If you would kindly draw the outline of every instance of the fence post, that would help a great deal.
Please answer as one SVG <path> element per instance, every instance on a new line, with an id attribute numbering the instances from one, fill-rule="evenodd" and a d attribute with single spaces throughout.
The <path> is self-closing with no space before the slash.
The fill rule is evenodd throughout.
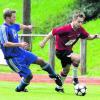
<path id="1" fill-rule="evenodd" d="M 53 36 L 50 40 L 50 47 L 49 51 L 50 49 L 49 54 L 49 62 L 50 64 L 53 68 L 54 70 L 55 68 L 54 69 L 55 63 L 55 38 Z"/>
<path id="2" fill-rule="evenodd" d="M 23 0 L 23 24 L 28 25 L 32 24 L 31 23 L 31 0 Z M 30 51 L 32 50 L 32 37 L 28 36 L 24 38 L 23 36 L 22 39 L 23 40 L 29 44 L 29 47 L 26 49 Z M 31 30 L 24 29 L 23 32 L 23 34 L 30 34 L 31 32 Z"/>
<path id="3" fill-rule="evenodd" d="M 85 75 L 86 73 L 86 49 L 87 43 L 86 39 L 81 39 L 81 47 L 80 45 L 81 49 L 80 47 L 81 51 L 80 56 L 81 58 L 80 59 L 81 71 L 81 75 Z"/>

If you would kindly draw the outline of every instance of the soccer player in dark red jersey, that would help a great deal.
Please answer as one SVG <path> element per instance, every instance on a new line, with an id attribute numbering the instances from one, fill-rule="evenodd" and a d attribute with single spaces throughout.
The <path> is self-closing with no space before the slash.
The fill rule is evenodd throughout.
<path id="1" fill-rule="evenodd" d="M 54 36 L 55 37 L 55 41 L 56 55 L 58 59 L 60 59 L 62 67 L 62 71 L 61 71 L 60 75 L 62 79 L 62 82 L 63 84 L 66 77 L 69 72 L 71 64 L 73 65 L 73 84 L 75 85 L 79 83 L 78 78 L 77 72 L 78 66 L 80 62 L 80 55 L 78 54 L 73 53 L 73 50 L 72 49 L 74 45 L 79 39 L 79 38 L 84 39 L 88 39 L 92 40 L 98 37 L 98 35 L 91 35 L 87 32 L 85 30 L 82 26 L 82 22 L 83 23 L 85 18 L 85 14 L 83 12 L 79 11 L 78 11 L 73 14 L 72 22 L 63 26 L 52 29 L 52 31 L 47 35 L 41 43 L 40 41 L 40 47 L 43 48 L 48 40 L 52 37 Z M 63 87 L 58 86 L 54 89 L 58 92 L 64 92 Z"/>

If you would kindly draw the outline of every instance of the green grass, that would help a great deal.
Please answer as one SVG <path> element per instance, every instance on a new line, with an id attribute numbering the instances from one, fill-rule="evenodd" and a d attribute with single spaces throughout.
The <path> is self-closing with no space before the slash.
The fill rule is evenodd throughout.
<path id="1" fill-rule="evenodd" d="M 87 42 L 87 76 L 100 76 L 100 74 L 98 70 L 100 70 L 100 60 L 99 62 L 100 54 L 100 48 L 99 43 L 100 45 L 100 40 L 98 39 L 94 40 L 91 40 L 93 41 L 89 40 Z M 42 50 L 39 46 L 39 42 L 44 38 L 34 37 L 32 43 L 33 43 L 32 52 L 36 54 L 36 55 L 41 57 L 48 62 L 49 60 L 49 41 L 46 45 Z M 98 20 L 93 20 L 89 22 L 84 25 L 85 29 L 91 34 L 95 33 L 99 33 L 99 27 L 100 19 L 96 19 Z M 42 71 L 40 67 L 36 65 L 31 65 L 31 67 L 30 67 L 33 73 L 36 74 L 46 74 L 46 72 Z M 60 73 L 61 69 L 61 65 L 59 60 L 56 57 L 55 68 L 56 72 L 59 73 Z M 80 51 L 80 41 L 78 41 L 78 43 L 74 46 L 73 50 L 77 53 L 81 52 Z M 0 72 L 10 72 L 11 70 L 7 67 L 5 68 L 4 66 L 3 68 L 1 64 L 0 67 L 1 65 L 0 70 Z M 69 74 L 70 75 L 72 74 L 72 70 Z M 79 74 L 80 76 L 80 72 L 79 70 Z M 98 27 L 97 25 L 98 23 Z"/>
<path id="2" fill-rule="evenodd" d="M 97 40 L 88 40 L 87 43 L 87 75 L 90 76 L 100 76 L 100 74 L 98 70 L 100 70 L 100 60 L 99 62 L 100 54 L 100 45 L 99 47 L 100 43 L 100 39 L 95 39 Z M 49 54 L 49 46 L 47 43 L 46 45 L 42 50 L 39 46 L 39 42 L 43 39 L 41 38 L 34 38 L 33 43 L 33 48 L 32 52 L 36 54 L 41 57 L 47 61 L 48 61 L 49 57 L 48 52 Z M 95 34 L 99 33 L 100 35 L 100 28 L 99 30 L 100 23 L 100 19 L 96 19 L 98 20 L 94 20 L 87 22 L 88 23 L 84 24 L 84 27 L 87 31 L 88 32 L 91 34 Z M 55 69 L 58 74 L 61 70 L 61 66 L 60 62 L 56 57 L 55 68 Z M 76 45 L 75 45 L 73 49 L 75 52 L 76 53 L 80 53 L 80 39 Z M 36 68 L 35 66 L 35 69 L 34 66 L 30 68 L 34 69 L 32 68 L 34 68 L 36 72 L 39 73 L 41 73 L 41 70 L 37 68 L 40 68 L 38 67 Z M 72 71 L 68 74 L 71 75 Z M 38 69 L 38 70 L 37 72 L 36 69 Z M 80 71 L 79 74 L 80 76 Z M 34 70 L 33 71 L 34 73 Z"/>
<path id="3" fill-rule="evenodd" d="M 67 19 L 69 15 L 75 6 L 77 6 L 77 0 L 63 0 L 63 3 L 62 0 L 42 0 L 31 0 L 31 8 L 32 6 L 31 15 L 31 20 L 32 24 L 41 27 L 34 30 L 34 32 L 36 32 L 40 34 L 43 33 L 47 33 L 54 27 L 62 25 L 67 22 L 68 19 Z M 99 62 L 100 54 L 100 45 L 99 47 L 100 40 L 98 39 L 99 40 L 88 41 L 87 44 L 87 75 L 90 76 L 100 76 L 100 74 L 98 70 L 100 70 L 100 60 Z M 2 0 L 0 0 L 0 13 L 1 11 L 0 18 L 0 25 L 3 21 L 2 15 L 3 9 L 8 8 L 12 8 L 16 10 L 17 12 L 17 22 L 20 23 L 22 22 L 22 14 L 23 0 L 5 0 L 5 2 Z M 36 55 L 41 57 L 48 62 L 49 58 L 49 48 L 48 43 L 45 48 L 41 49 L 39 46 L 39 42 L 43 39 L 41 38 L 34 38 L 33 41 L 33 47 L 32 52 L 36 54 Z M 93 34 L 96 33 L 100 33 L 100 27 L 99 29 L 100 23 L 100 18 L 93 20 L 86 23 L 84 26 L 88 32 Z M 36 65 L 31 65 L 31 69 L 33 73 L 38 74 L 45 74 L 45 72 L 43 71 L 41 71 L 40 67 Z M 59 60 L 56 57 L 55 69 L 57 73 L 59 73 L 61 69 L 61 65 Z M 80 51 L 80 41 L 75 45 L 73 50 L 77 53 L 81 52 Z M 13 72 L 7 67 L 2 67 L 2 65 L 0 65 L 0 72 Z M 69 74 L 70 76 L 72 72 L 70 72 Z M 80 75 L 80 72 L 79 73 Z"/>
<path id="4" fill-rule="evenodd" d="M 44 33 L 46 34 L 51 28 L 52 30 L 52 27 L 66 23 L 68 19 L 69 14 L 71 13 L 77 4 L 78 1 L 76 0 L 63 0 L 63 3 L 62 0 L 47 0 L 49 1 L 45 0 L 31 0 L 31 22 L 33 25 L 39 27 L 35 29 L 35 33 Z M 2 13 L 5 8 L 9 8 L 14 9 L 17 11 L 17 16 L 16 20 L 18 23 L 22 23 L 23 19 L 21 18 L 23 18 L 22 14 L 23 16 L 23 0 L 5 0 L 5 2 L 2 0 L 0 2 L 0 12 L 1 12 L 0 16 L 1 20 L 0 18 L 0 25 L 3 22 Z"/>
<path id="5" fill-rule="evenodd" d="M 54 90 L 55 86 L 54 84 L 39 83 L 35 84 L 36 83 L 31 83 L 28 87 L 29 92 L 27 93 L 16 93 L 14 90 L 18 83 L 10 82 L 0 82 L 0 99 L 3 100 L 42 100 L 40 99 L 47 100 L 66 100 L 64 99 L 73 100 L 73 99 L 76 100 L 100 100 L 100 96 L 99 92 L 100 92 L 98 88 L 100 87 L 97 85 L 87 85 L 87 93 L 86 95 L 82 97 L 83 96 L 76 96 L 74 93 L 74 89 L 73 85 L 68 84 L 64 86 L 65 92 L 64 94 L 60 93 L 58 93 Z"/>
<path id="6" fill-rule="evenodd" d="M 14 9 L 16 10 L 18 14 L 17 15 L 17 20 L 18 22 L 22 22 L 22 8 L 23 6 L 21 2 L 24 0 L 16 0 L 18 1 L 14 0 L 4 0 L 6 1 L 1 0 L 0 3 L 0 11 L 2 14 L 0 14 L 0 19 L 1 17 L 0 21 L 0 25 L 1 23 L 2 25 L 3 19 L 2 15 L 3 16 L 3 11 L 5 8 L 9 8 Z"/>
<path id="7" fill-rule="evenodd" d="M 32 16 L 33 22 L 35 25 L 40 27 L 41 28 L 35 31 L 37 34 L 37 32 L 46 33 L 50 30 L 55 26 L 60 25 L 66 23 L 68 19 L 67 19 L 72 10 L 72 8 L 73 10 L 76 4 L 77 6 L 77 0 L 63 0 L 63 3 L 62 0 L 54 0 L 56 1 L 52 0 L 47 0 L 49 1 L 45 0 L 34 0 L 34 2 L 32 2 L 32 14 L 33 14 Z"/>

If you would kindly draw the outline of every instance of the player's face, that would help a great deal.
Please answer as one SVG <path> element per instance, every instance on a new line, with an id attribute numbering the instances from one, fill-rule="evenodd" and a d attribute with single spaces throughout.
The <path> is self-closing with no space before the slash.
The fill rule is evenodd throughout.
<path id="1" fill-rule="evenodd" d="M 78 18 L 74 20 L 74 28 L 76 29 L 80 28 L 80 27 L 83 23 L 84 22 L 84 18 L 82 18 L 78 17 Z"/>
<path id="2" fill-rule="evenodd" d="M 12 16 L 10 18 L 10 24 L 14 24 L 16 20 L 16 13 L 12 13 Z"/>

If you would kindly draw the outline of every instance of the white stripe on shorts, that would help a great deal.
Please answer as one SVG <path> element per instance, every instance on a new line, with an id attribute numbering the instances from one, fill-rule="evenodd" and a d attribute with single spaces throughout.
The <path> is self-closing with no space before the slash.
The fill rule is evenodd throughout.
<path id="1" fill-rule="evenodd" d="M 21 71 L 17 68 L 17 67 L 12 60 L 13 59 L 10 59 L 8 60 L 13 69 L 18 73 L 19 72 Z"/>

